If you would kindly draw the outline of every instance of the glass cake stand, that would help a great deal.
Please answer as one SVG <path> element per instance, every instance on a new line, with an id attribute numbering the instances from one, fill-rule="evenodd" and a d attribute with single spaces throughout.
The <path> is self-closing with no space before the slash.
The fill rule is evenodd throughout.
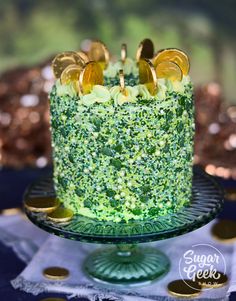
<path id="1" fill-rule="evenodd" d="M 144 221 L 130 221 L 127 223 L 122 223 L 106 222 L 84 217 L 76 214 L 69 223 L 65 224 L 54 223 L 48 220 L 45 214 L 41 213 L 34 213 L 24 208 L 28 217 L 34 224 L 48 232 L 67 239 L 85 242 L 107 244 L 112 244 L 116 246 L 102 248 L 95 251 L 88 256 L 84 263 L 84 269 L 88 275 L 98 282 L 129 286 L 148 283 L 161 277 L 169 271 L 170 267 L 170 262 L 167 256 L 156 248 L 148 246 L 142 247 L 137 244 L 141 243 L 161 240 L 177 236 L 194 230 L 206 224 L 216 217 L 223 205 L 223 192 L 214 179 L 205 173 L 201 169 L 194 167 L 192 198 L 190 205 L 173 214 Z M 25 199 L 37 197 L 55 196 L 52 177 L 48 177 L 38 181 L 31 185 L 27 190 L 24 197 Z"/>

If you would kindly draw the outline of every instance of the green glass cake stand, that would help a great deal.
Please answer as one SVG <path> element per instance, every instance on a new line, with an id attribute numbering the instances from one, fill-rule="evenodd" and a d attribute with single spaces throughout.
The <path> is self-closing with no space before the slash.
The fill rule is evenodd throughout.
<path id="1" fill-rule="evenodd" d="M 198 168 L 194 168 L 192 198 L 189 206 L 184 208 L 173 214 L 144 221 L 132 221 L 125 223 L 104 222 L 78 215 L 74 216 L 72 221 L 67 224 L 62 224 L 54 223 L 48 220 L 45 214 L 39 213 L 34 213 L 26 209 L 25 210 L 28 217 L 33 223 L 46 231 L 64 238 L 73 240 L 93 243 L 112 244 L 116 246 L 105 247 L 97 250 L 89 255 L 84 263 L 84 269 L 89 276 L 98 281 L 106 283 L 129 286 L 148 283 L 161 277 L 169 271 L 170 267 L 170 262 L 167 256 L 156 248 L 144 245 L 146 246 L 142 247 L 137 245 L 141 243 L 161 240 L 177 236 L 194 230 L 206 224 L 216 217 L 223 205 L 223 194 L 221 189 L 212 177 L 211 177 Z M 26 192 L 24 197 L 25 199 L 37 197 L 55 196 L 52 177 L 48 177 L 38 181 L 30 186 Z"/>

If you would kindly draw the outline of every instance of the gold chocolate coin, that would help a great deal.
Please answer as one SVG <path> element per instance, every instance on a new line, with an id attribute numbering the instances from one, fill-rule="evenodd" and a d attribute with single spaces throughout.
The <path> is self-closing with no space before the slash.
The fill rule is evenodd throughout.
<path id="1" fill-rule="evenodd" d="M 60 78 L 61 75 L 63 71 L 68 65 L 75 64 L 81 67 L 82 68 L 85 62 L 82 59 L 76 52 L 71 51 L 67 51 L 59 54 L 54 58 L 52 62 L 52 66 L 53 72 L 56 78 Z"/>
<path id="2" fill-rule="evenodd" d="M 91 44 L 91 46 L 88 52 L 88 57 L 90 61 L 100 62 L 98 63 L 101 65 L 102 69 L 105 69 L 107 66 L 109 62 L 109 56 L 110 58 L 109 52 L 105 45 L 100 41 L 93 41 Z"/>
<path id="3" fill-rule="evenodd" d="M 211 232 L 214 238 L 219 241 L 229 243 L 236 241 L 236 221 L 230 220 L 219 220 L 219 221 L 215 223 L 212 227 Z"/>
<path id="4" fill-rule="evenodd" d="M 69 271 L 67 269 L 60 267 L 49 267 L 43 270 L 43 272 L 44 277 L 45 277 L 52 280 L 62 280 L 69 277 Z"/>
<path id="5" fill-rule="evenodd" d="M 1 216 L 2 215 L 9 216 L 18 214 L 22 214 L 23 213 L 21 208 L 11 208 L 7 209 L 4 209 L 0 211 Z"/>
<path id="6" fill-rule="evenodd" d="M 153 42 L 149 39 L 144 39 L 139 45 L 137 50 L 136 57 L 137 62 L 141 59 L 152 59 L 154 55 L 154 47 Z"/>
<path id="7" fill-rule="evenodd" d="M 169 293 L 174 296 L 186 298 L 187 297 L 195 297 L 199 295 L 201 291 L 201 285 L 191 280 L 187 280 L 177 279 L 179 280 L 175 280 L 169 283 L 167 287 Z"/>
<path id="8" fill-rule="evenodd" d="M 141 59 L 138 64 L 139 70 L 139 76 L 140 84 L 144 84 L 147 88 L 151 95 L 155 95 L 157 91 L 157 78 L 156 73 L 154 67 L 150 61 L 150 60 L 145 59 Z"/>
<path id="9" fill-rule="evenodd" d="M 47 298 L 39 300 L 42 301 L 66 301 L 66 299 L 60 298 L 54 297 L 56 298 L 51 297 L 53 298 Z"/>
<path id="10" fill-rule="evenodd" d="M 225 199 L 231 201 L 236 201 L 236 189 L 234 188 L 227 188 L 229 189 L 225 189 Z"/>
<path id="11" fill-rule="evenodd" d="M 182 79 L 182 72 L 180 68 L 176 63 L 169 61 L 164 61 L 159 63 L 158 63 L 156 67 L 155 66 L 157 77 L 158 78 L 163 78 L 168 79 L 172 81 L 181 81 Z"/>
<path id="12" fill-rule="evenodd" d="M 70 65 L 65 68 L 62 73 L 60 79 L 62 84 L 67 84 L 71 82 L 74 82 L 79 80 L 79 76 L 82 70 L 83 69 L 79 66 L 74 64 L 75 65 Z"/>
<path id="13" fill-rule="evenodd" d="M 124 64 L 127 57 L 127 45 L 123 43 L 121 46 L 121 60 L 123 64 Z"/>
<path id="14" fill-rule="evenodd" d="M 47 218 L 52 221 L 58 223 L 62 223 L 70 221 L 73 217 L 73 211 L 69 209 L 60 207 L 58 208 L 47 215 Z"/>
<path id="15" fill-rule="evenodd" d="M 153 62 L 154 66 L 156 67 L 160 62 L 165 61 L 170 61 L 175 63 L 179 66 L 182 71 L 183 75 L 187 75 L 189 72 L 190 65 L 188 56 L 182 51 L 178 49 L 172 48 L 168 48 L 170 49 L 165 49 L 158 52 L 156 56 L 154 57 Z"/>
<path id="16" fill-rule="evenodd" d="M 82 51 L 77 51 L 77 53 L 81 58 L 84 62 L 85 63 L 89 62 L 89 58 L 88 58 L 87 54 Z"/>
<path id="17" fill-rule="evenodd" d="M 53 197 L 40 197 L 38 198 L 33 198 L 25 200 L 24 204 L 27 209 L 33 212 L 40 212 L 49 213 L 58 208 L 60 204 L 59 200 L 57 198 Z"/>
<path id="18" fill-rule="evenodd" d="M 124 73 L 122 69 L 120 70 L 119 71 L 120 88 L 120 91 L 123 92 L 125 91 L 125 86 Z"/>
<path id="19" fill-rule="evenodd" d="M 80 89 L 84 95 L 90 93 L 94 85 L 103 85 L 103 71 L 98 62 L 88 62 L 84 67 L 81 73 L 80 72 L 79 83 Z"/>
<path id="20" fill-rule="evenodd" d="M 222 272 L 217 271 L 212 275 L 213 272 L 209 271 L 204 271 L 204 277 L 202 277 L 202 278 L 198 276 L 196 280 L 203 288 L 218 288 L 223 286 L 227 283 L 228 279 L 227 275 L 222 273 Z"/>

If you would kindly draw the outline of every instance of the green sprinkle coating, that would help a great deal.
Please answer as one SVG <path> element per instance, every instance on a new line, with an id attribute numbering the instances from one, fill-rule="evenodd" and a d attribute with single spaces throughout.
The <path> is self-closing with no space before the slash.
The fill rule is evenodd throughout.
<path id="1" fill-rule="evenodd" d="M 65 206 L 71 209 L 76 213 L 101 220 L 111 220 L 115 222 L 126 221 L 133 219 L 144 220 L 175 212 L 190 202 L 192 186 L 192 168 L 194 121 L 194 112 L 191 83 L 187 83 L 183 93 L 167 92 L 166 100 L 140 100 L 135 103 L 126 103 L 121 106 L 115 106 L 110 103 L 96 103 L 91 106 L 85 106 L 79 103 L 79 97 L 66 95 L 58 97 L 55 85 L 50 96 L 52 140 L 54 161 L 54 178 L 56 193 Z M 112 85 L 117 83 L 111 83 L 107 81 L 107 85 Z"/>

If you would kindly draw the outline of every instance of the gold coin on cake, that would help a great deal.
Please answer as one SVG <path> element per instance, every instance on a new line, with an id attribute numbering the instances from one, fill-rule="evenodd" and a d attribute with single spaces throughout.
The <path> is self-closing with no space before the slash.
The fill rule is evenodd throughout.
<path id="1" fill-rule="evenodd" d="M 188 56 L 182 51 L 174 48 L 168 48 L 170 49 L 165 49 L 158 52 L 156 56 L 154 57 L 153 62 L 154 66 L 156 67 L 160 62 L 165 61 L 170 61 L 175 63 L 181 68 L 183 75 L 187 75 L 189 72 L 190 65 Z"/>
<path id="2" fill-rule="evenodd" d="M 60 204 L 60 202 L 57 198 L 53 197 L 38 197 L 36 198 L 31 198 L 24 201 L 24 206 L 29 210 L 33 212 L 40 212 L 49 213 L 58 208 Z"/>
<path id="3" fill-rule="evenodd" d="M 82 67 L 74 64 L 66 67 L 63 71 L 60 78 L 62 84 L 66 84 L 70 83 L 77 82 L 79 81 L 79 77 L 82 70 Z"/>
<path id="4" fill-rule="evenodd" d="M 153 42 L 149 39 L 145 39 L 139 44 L 136 55 L 136 60 L 139 61 L 141 59 L 152 59 L 154 55 L 154 47 Z"/>
<path id="5" fill-rule="evenodd" d="M 104 82 L 103 75 L 103 71 L 98 62 L 88 62 L 81 71 L 79 79 L 79 85 L 80 89 L 83 94 L 87 94 L 90 93 L 94 85 L 103 85 L 103 80 Z"/>
<path id="6" fill-rule="evenodd" d="M 82 51 L 77 51 L 77 54 L 81 57 L 84 62 L 85 63 L 89 62 L 89 58 L 88 58 L 87 54 Z"/>
<path id="7" fill-rule="evenodd" d="M 52 280 L 61 280 L 65 279 L 69 277 L 69 271 L 67 269 L 60 267 L 55 266 L 53 267 L 49 267 L 43 270 L 43 273 L 44 277 L 45 277 Z"/>
<path id="8" fill-rule="evenodd" d="M 139 78 L 140 84 L 144 84 L 147 88 L 151 95 L 155 95 L 157 91 L 157 78 L 156 73 L 154 67 L 150 61 L 146 59 L 141 59 L 138 64 L 139 70 Z"/>
<path id="9" fill-rule="evenodd" d="M 212 234 L 214 238 L 222 242 L 229 243 L 236 241 L 236 221 L 230 220 L 219 220 L 212 226 L 211 231 Z"/>
<path id="10" fill-rule="evenodd" d="M 172 81 L 181 81 L 183 76 L 182 72 L 180 68 L 176 63 L 169 61 L 165 61 L 158 63 L 155 68 L 157 76 L 157 78 L 163 78 L 168 79 Z"/>
<path id="11" fill-rule="evenodd" d="M 123 64 L 124 64 L 127 57 L 127 46 L 124 42 L 121 46 L 121 60 Z"/>
<path id="12" fill-rule="evenodd" d="M 102 69 L 105 69 L 107 66 L 109 62 L 110 55 L 108 50 L 104 44 L 100 41 L 93 41 L 88 52 L 88 57 L 90 61 L 100 62 L 98 63 L 101 65 Z"/>
<path id="13" fill-rule="evenodd" d="M 66 301 L 66 299 L 60 298 L 55 297 L 55 298 L 52 297 L 50 298 L 41 299 L 40 301 Z"/>
<path id="14" fill-rule="evenodd" d="M 207 288 L 218 288 L 224 286 L 228 282 L 228 278 L 227 275 L 221 272 L 217 271 L 216 272 L 206 271 L 206 273 L 204 276 L 204 278 L 198 277 L 196 280 L 202 287 Z"/>
<path id="15" fill-rule="evenodd" d="M 62 223 L 70 221 L 73 217 L 73 211 L 67 208 L 64 208 L 60 207 L 58 208 L 47 215 L 47 218 L 52 221 L 58 223 Z"/>
<path id="16" fill-rule="evenodd" d="M 168 284 L 167 289 L 170 294 L 174 296 L 186 298 L 188 297 L 189 298 L 198 296 L 201 292 L 201 285 L 191 280 L 185 280 L 179 279 L 173 281 Z"/>
<path id="17" fill-rule="evenodd" d="M 66 51 L 68 52 L 64 52 L 57 55 L 52 62 L 52 66 L 53 72 L 56 78 L 60 78 L 61 75 L 64 69 L 68 66 L 72 64 L 75 64 L 81 67 L 82 68 L 85 63 L 79 55 L 75 52 L 71 51 Z"/>
<path id="18" fill-rule="evenodd" d="M 125 91 L 125 85 L 124 74 L 123 70 L 119 70 L 119 74 L 120 86 L 120 91 L 123 92 Z"/>

